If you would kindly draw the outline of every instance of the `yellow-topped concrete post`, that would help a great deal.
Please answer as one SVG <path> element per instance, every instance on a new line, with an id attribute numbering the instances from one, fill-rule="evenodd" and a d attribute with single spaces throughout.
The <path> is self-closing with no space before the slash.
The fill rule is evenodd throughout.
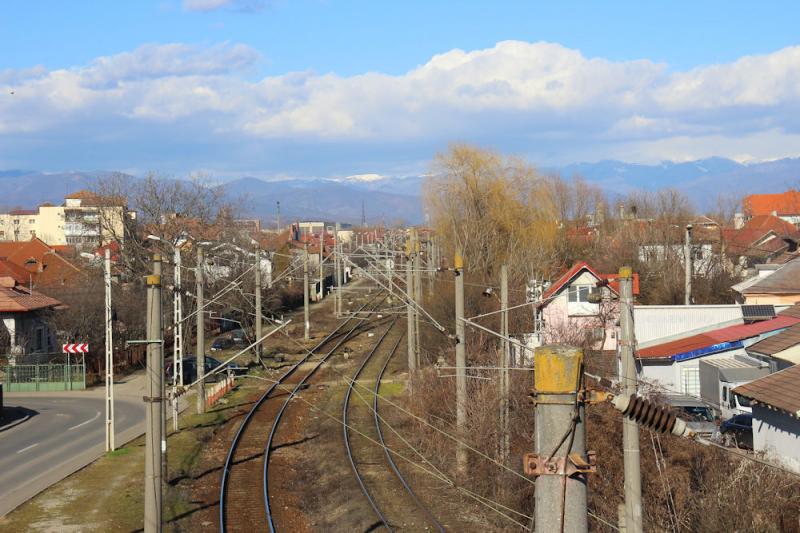
<path id="1" fill-rule="evenodd" d="M 588 528 L 586 475 L 594 469 L 593 455 L 586 456 L 585 445 L 584 409 L 579 397 L 583 367 L 583 352 L 580 348 L 564 345 L 547 345 L 534 349 L 535 453 L 525 455 L 524 468 L 527 474 L 537 477 L 535 485 L 535 532 L 563 531 L 568 533 L 585 532 Z"/>

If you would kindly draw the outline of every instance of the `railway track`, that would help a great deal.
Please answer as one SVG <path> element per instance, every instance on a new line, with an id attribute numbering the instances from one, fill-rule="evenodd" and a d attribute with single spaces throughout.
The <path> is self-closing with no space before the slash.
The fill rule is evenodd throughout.
<path id="1" fill-rule="evenodd" d="M 429 526 L 441 532 L 446 531 L 432 513 L 420 500 L 400 471 L 385 444 L 381 418 L 379 412 L 379 396 L 382 379 L 394 354 L 403 338 L 402 334 L 391 346 L 382 365 L 376 356 L 396 323 L 396 318 L 366 355 L 350 381 L 344 398 L 342 412 L 344 444 L 349 462 L 358 484 L 379 522 L 370 526 L 369 531 L 382 524 L 385 529 L 393 532 L 399 524 L 404 530 L 409 528 L 429 530 Z M 359 394 L 356 390 L 356 383 L 367 371 L 375 374 L 371 406 L 364 400 L 359 410 L 350 402 L 353 392 Z M 378 466 L 382 464 L 380 449 L 372 443 L 363 445 L 357 452 L 354 448 L 350 436 L 353 429 L 382 443 L 385 457 L 384 467 Z M 369 487 L 370 483 L 379 483 L 384 487 L 393 484 L 392 477 L 396 478 L 404 489 L 398 493 L 387 494 L 383 489 L 380 499 Z M 365 468 L 360 468 L 359 463 L 363 466 L 369 465 L 369 474 L 364 473 Z"/>
<path id="2" fill-rule="evenodd" d="M 220 487 L 219 514 L 220 531 L 251 531 L 254 525 L 268 524 L 271 531 L 276 531 L 269 501 L 268 469 L 269 459 L 276 430 L 291 399 L 308 381 L 337 349 L 364 329 L 367 318 L 352 317 L 342 323 L 276 380 L 254 404 L 243 419 L 233 439 L 224 464 Z M 265 408 L 267 400 L 287 396 L 276 414 Z M 322 356 L 308 373 L 298 378 L 298 369 L 318 355 Z M 266 443 L 262 432 L 250 429 L 272 426 Z M 256 479 L 259 470 L 253 462 L 259 460 L 263 463 L 262 475 Z M 364 311 L 375 299 L 361 306 L 356 312 Z M 294 386 L 290 394 L 283 391 L 289 386 Z M 257 490 L 259 483 L 263 488 L 261 492 Z"/>

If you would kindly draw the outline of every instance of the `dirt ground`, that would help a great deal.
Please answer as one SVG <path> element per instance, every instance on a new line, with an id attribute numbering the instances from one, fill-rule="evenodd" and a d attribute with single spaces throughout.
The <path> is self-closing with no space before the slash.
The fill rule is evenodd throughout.
<path id="1" fill-rule="evenodd" d="M 353 374 L 357 365 L 389 325 L 389 317 L 384 315 L 372 336 L 365 332 L 335 352 L 329 361 L 311 380 L 312 385 L 303 391 L 290 403 L 276 437 L 269 468 L 271 508 L 276 527 L 284 531 L 369 531 L 381 525 L 358 485 L 346 456 L 343 439 L 342 410 L 346 382 Z M 389 521 L 399 529 L 411 531 L 431 531 L 432 527 L 417 510 L 408 508 L 411 504 L 397 478 L 391 473 L 382 452 L 375 442 L 357 435 L 361 431 L 375 439 L 373 420 L 362 413 L 357 416 L 351 415 L 352 426 L 351 441 L 357 463 L 376 499 L 391 517 Z M 199 476 L 191 485 L 192 503 L 198 507 L 188 520 L 180 524 L 179 530 L 214 527 L 218 524 L 220 469 L 241 419 L 268 384 L 260 383 L 243 402 L 229 407 L 236 412 L 207 444 L 198 460 L 198 470 L 215 474 Z M 395 460 L 419 497 L 449 531 L 486 531 L 480 518 L 483 511 L 457 492 L 401 459 Z M 401 402 L 405 393 L 405 351 L 402 345 L 389 365 L 382 394 Z M 311 347 L 338 324 L 332 314 L 330 301 L 317 305 L 312 312 L 313 339 L 305 347 Z M 286 365 L 300 357 L 304 351 L 286 337 L 275 335 L 265 347 L 265 353 L 279 354 Z M 257 483 L 244 497 L 248 505 L 260 505 L 262 460 L 245 457 Z M 401 433 L 414 429 L 404 415 L 388 406 L 382 406 L 382 415 Z M 401 451 L 408 457 L 414 456 L 391 430 L 385 429 L 386 444 Z M 277 400 L 268 400 L 262 409 L 270 414 L 259 420 L 270 420 L 285 398 L 282 394 Z M 389 347 L 405 329 L 404 321 L 400 319 L 385 343 Z M 365 374 L 363 386 L 371 390 L 375 373 Z M 292 338 L 302 338 L 302 325 L 298 324 L 295 331 L 289 331 Z M 269 430 L 269 423 L 259 428 L 265 443 Z M 354 296 L 349 307 L 355 308 L 361 299 Z M 363 402 L 354 394 L 352 405 Z M 387 351 L 375 357 L 383 362 Z M 272 373 L 276 377 L 284 370 L 279 368 Z"/>

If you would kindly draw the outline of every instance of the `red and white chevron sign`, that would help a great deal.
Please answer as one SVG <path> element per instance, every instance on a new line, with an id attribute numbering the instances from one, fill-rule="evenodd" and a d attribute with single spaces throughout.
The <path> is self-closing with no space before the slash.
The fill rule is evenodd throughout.
<path id="1" fill-rule="evenodd" d="M 73 354 L 80 353 L 84 353 L 82 354 L 88 353 L 89 349 L 88 343 L 74 343 L 70 344 L 62 344 L 62 353 L 69 353 Z"/>

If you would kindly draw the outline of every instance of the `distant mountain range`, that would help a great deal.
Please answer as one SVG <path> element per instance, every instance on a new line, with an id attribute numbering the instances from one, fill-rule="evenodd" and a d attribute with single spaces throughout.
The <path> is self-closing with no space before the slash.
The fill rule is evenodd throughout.
<path id="1" fill-rule="evenodd" d="M 303 218 L 313 218 L 360 223 L 363 204 L 368 223 L 422 222 L 421 189 L 424 177 L 384 177 L 374 173 L 343 178 L 267 181 L 251 177 L 233 179 L 218 186 L 232 199 L 241 200 L 242 216 L 261 218 L 267 227 L 276 222 L 278 200 L 280 204 L 282 222 Z M 712 207 L 719 192 L 743 196 L 752 193 L 780 192 L 792 187 L 800 188 L 800 158 L 790 158 L 766 162 L 742 163 L 722 158 L 710 158 L 689 162 L 665 162 L 654 165 L 633 164 L 613 160 L 569 165 L 542 170 L 558 173 L 567 179 L 578 174 L 612 194 L 624 194 L 637 189 L 655 190 L 666 186 L 684 191 L 700 210 Z M 28 170 L 0 170 L 0 182 L 3 192 L 0 209 L 32 208 L 44 202 L 61 203 L 65 194 L 92 187 L 111 172 L 101 171 L 46 173 Z"/>

